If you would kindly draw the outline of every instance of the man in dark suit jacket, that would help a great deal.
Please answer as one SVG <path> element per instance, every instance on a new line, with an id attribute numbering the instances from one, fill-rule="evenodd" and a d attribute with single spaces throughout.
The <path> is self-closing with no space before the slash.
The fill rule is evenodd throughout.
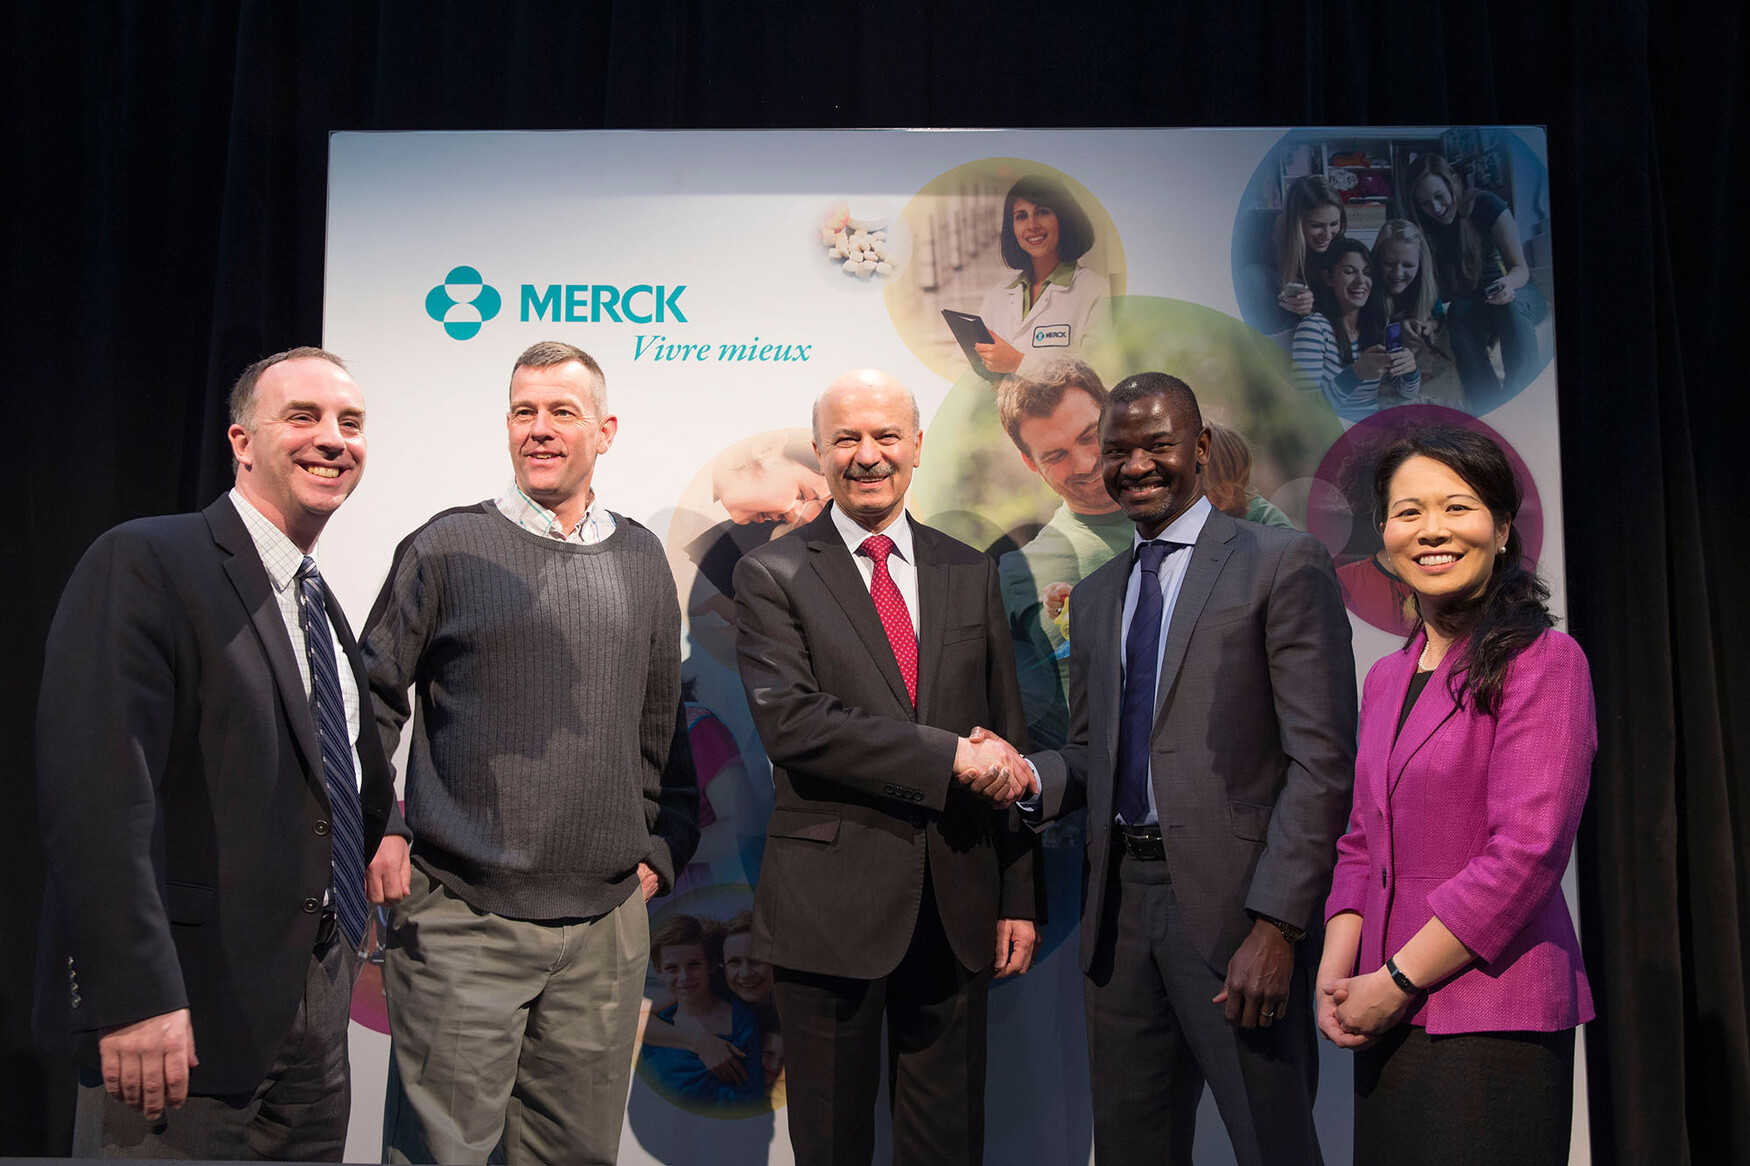
<path id="1" fill-rule="evenodd" d="M 775 800 L 755 903 L 753 955 L 775 965 L 775 997 L 784 1032 L 790 1133 L 799 1164 L 870 1161 L 883 1015 L 889 1034 L 895 1161 L 976 1164 L 982 1156 L 986 999 L 992 974 L 1026 971 L 1035 941 L 1037 851 L 1023 831 L 1010 831 L 1008 804 L 1021 791 L 1025 764 L 998 736 L 967 739 L 978 727 L 1020 741 L 1026 729 L 993 560 L 905 516 L 903 501 L 923 441 L 915 402 L 903 387 L 878 372 L 862 371 L 837 380 L 814 406 L 815 443 L 834 505 L 801 530 L 748 552 L 735 571 L 740 668 L 755 723 L 774 766 Z"/>
<path id="2" fill-rule="evenodd" d="M 38 800 L 49 870 L 36 1010 L 40 1035 L 76 1048 L 81 1084 L 73 1150 L 80 1156 L 340 1159 L 349 1111 L 346 1029 L 363 905 L 405 893 L 406 841 L 383 833 L 395 796 L 368 706 L 368 683 L 349 627 L 308 556 L 327 520 L 358 483 L 365 457 L 363 395 L 336 357 L 317 349 L 292 349 L 251 366 L 233 389 L 231 438 L 236 488 L 201 513 L 139 520 L 109 531 L 91 547 L 67 585 L 49 636 L 37 724 Z M 328 792 L 352 784 L 350 805 Z"/>
<path id="3" fill-rule="evenodd" d="M 1321 1161 L 1311 1113 L 1317 1072 L 1311 983 L 1320 947 L 1305 935 L 1316 926 L 1350 803 L 1356 728 L 1355 680 L 1349 626 L 1329 557 L 1310 536 L 1233 519 L 1210 506 L 1200 485 L 1209 443 L 1194 394 L 1177 378 L 1145 372 L 1114 388 L 1101 415 L 1102 470 L 1107 489 L 1137 525 L 1137 547 L 1088 576 L 1072 593 L 1070 736 L 1063 750 L 1033 756 L 1043 788 L 1037 812 L 1046 820 L 1088 805 L 1088 872 L 1082 936 L 1097 1156 L 1101 1161 L 1163 1160 L 1190 1166 L 1196 1111 L 1206 1080 L 1213 1091 L 1240 1163 L 1273 1166 Z"/>

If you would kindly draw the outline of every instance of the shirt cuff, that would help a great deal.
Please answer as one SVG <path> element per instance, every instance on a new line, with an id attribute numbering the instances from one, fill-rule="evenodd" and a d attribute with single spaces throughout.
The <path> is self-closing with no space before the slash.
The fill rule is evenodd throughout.
<path id="1" fill-rule="evenodd" d="M 1036 825 L 1042 821 L 1043 809 L 1042 781 L 1036 768 L 1030 759 L 1022 757 L 1032 776 L 1034 791 L 1025 797 L 1016 800 L 1014 804 L 1025 822 Z"/>

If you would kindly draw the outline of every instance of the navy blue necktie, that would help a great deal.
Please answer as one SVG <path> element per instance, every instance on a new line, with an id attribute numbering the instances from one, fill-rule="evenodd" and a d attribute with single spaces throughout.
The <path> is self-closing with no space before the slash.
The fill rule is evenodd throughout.
<path id="1" fill-rule="evenodd" d="M 1117 758 L 1116 810 L 1127 825 L 1142 825 L 1148 814 L 1149 753 L 1155 713 L 1155 693 L 1160 662 L 1159 642 L 1164 606 L 1158 571 L 1168 553 L 1182 544 L 1151 540 L 1138 546 L 1137 557 L 1141 569 L 1137 601 L 1125 643 L 1125 666 Z"/>
<path id="2" fill-rule="evenodd" d="M 344 933 L 356 952 L 361 947 L 368 919 L 362 847 L 362 814 L 356 785 L 345 708 L 329 624 L 324 607 L 322 582 L 312 559 L 306 556 L 298 573 L 300 612 L 311 676 L 311 709 L 320 745 L 324 780 L 329 802 L 331 822 L 331 898 Z"/>

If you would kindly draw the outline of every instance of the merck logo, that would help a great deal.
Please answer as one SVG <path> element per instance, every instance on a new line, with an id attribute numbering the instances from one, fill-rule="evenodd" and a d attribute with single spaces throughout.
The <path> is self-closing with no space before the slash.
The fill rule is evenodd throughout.
<path id="1" fill-rule="evenodd" d="M 500 311 L 502 303 L 498 290 L 485 283 L 477 270 L 469 266 L 458 266 L 451 270 L 442 283 L 430 289 L 424 302 L 428 316 L 443 325 L 445 332 L 454 340 L 465 341 L 478 334 L 484 322 L 493 319 Z"/>

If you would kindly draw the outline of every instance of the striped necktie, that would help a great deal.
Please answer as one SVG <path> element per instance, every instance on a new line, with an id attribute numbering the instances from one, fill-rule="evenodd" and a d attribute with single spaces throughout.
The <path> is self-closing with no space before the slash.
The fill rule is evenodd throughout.
<path id="1" fill-rule="evenodd" d="M 324 589 L 313 559 L 306 556 L 298 573 L 300 613 L 311 677 L 311 710 L 320 745 L 324 781 L 329 801 L 331 822 L 331 898 L 346 937 L 356 951 L 361 947 L 370 911 L 366 901 L 362 839 L 362 814 L 355 778 L 344 703 L 330 629 L 324 606 Z"/>

